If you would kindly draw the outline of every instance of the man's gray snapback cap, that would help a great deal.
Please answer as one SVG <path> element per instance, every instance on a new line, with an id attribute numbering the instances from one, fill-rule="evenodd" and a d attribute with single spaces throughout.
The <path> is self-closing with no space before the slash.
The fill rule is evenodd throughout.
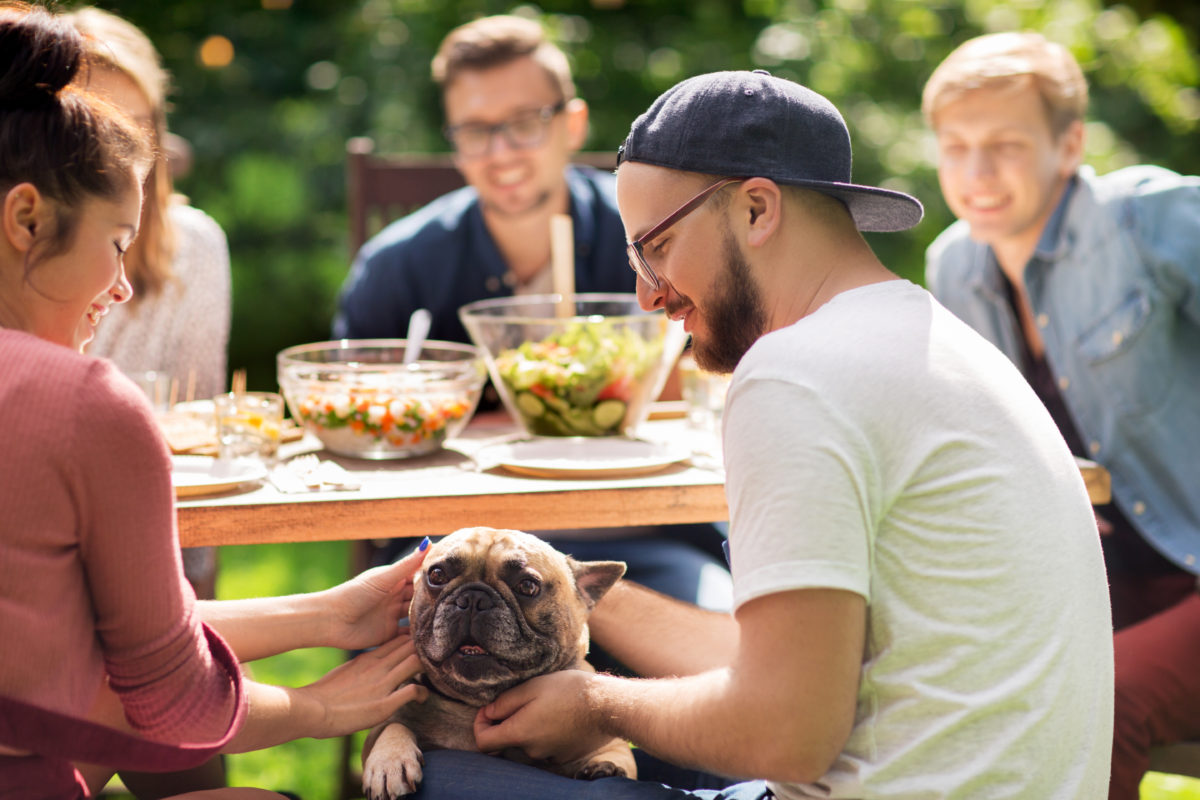
<path id="1" fill-rule="evenodd" d="M 633 161 L 685 171 L 740 178 L 760 177 L 825 193 L 844 202 L 860 230 L 883 232 L 909 229 L 920 221 L 924 212 L 919 200 L 901 192 L 850 183 L 852 159 L 849 132 L 841 115 L 825 97 L 794 82 L 757 70 L 709 73 L 684 80 L 662 94 L 634 123 L 619 151 L 618 163 Z"/>

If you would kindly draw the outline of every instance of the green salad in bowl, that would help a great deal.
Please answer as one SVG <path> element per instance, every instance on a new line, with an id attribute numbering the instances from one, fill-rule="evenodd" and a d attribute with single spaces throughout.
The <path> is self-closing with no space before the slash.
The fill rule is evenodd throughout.
<path id="1" fill-rule="evenodd" d="M 670 322 L 662 312 L 643 313 L 632 294 L 586 294 L 574 296 L 574 315 L 557 316 L 557 295 L 504 298 L 469 304 L 459 314 L 474 342 L 484 351 L 493 380 L 507 409 L 531 434 L 551 436 L 601 436 L 628 433 L 645 419 L 686 339 L 679 324 Z"/>

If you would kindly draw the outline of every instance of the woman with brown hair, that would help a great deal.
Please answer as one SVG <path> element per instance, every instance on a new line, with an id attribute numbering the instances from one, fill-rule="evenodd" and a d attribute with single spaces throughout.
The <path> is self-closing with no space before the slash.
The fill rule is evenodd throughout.
<path id="1" fill-rule="evenodd" d="M 194 766 L 218 752 L 245 751 L 299 738 L 340 736 L 372 726 L 426 690 L 403 685 L 418 669 L 407 628 L 398 628 L 423 551 L 391 567 L 374 570 L 321 593 L 241 601 L 198 601 L 182 574 L 168 449 L 144 394 L 108 361 L 81 353 L 108 312 L 133 296 L 122 260 L 138 233 L 143 186 L 152 158 L 146 134 L 117 108 L 73 84 L 84 57 L 82 37 L 68 21 L 25 3 L 0 2 L 0 373 L 0 643 L 0 797 L 78 800 L 101 788 L 115 769 L 177 770 Z M 301 689 L 273 687 L 243 677 L 239 663 L 302 647 L 374 648 Z M 220 789 L 189 798 L 279 798 L 258 790 Z"/>
<path id="2" fill-rule="evenodd" d="M 226 386 L 226 356 L 231 310 L 230 258 L 225 235 L 215 221 L 174 192 L 171 166 L 168 162 L 166 114 L 170 79 L 152 42 L 138 27 L 107 11 L 84 6 L 62 16 L 84 35 L 85 57 L 76 82 L 120 108 L 148 133 L 155 155 L 143 187 L 144 197 L 138 235 L 123 259 L 134 296 L 126 303 L 112 307 L 104 325 L 98 328 L 86 352 L 109 359 L 138 382 L 150 372 L 160 380 L 147 392 L 160 403 L 168 401 L 167 381 L 175 380 L 179 392 L 198 398 L 211 398 Z M 201 599 L 215 598 L 218 567 L 216 547 L 184 549 L 184 572 Z"/>

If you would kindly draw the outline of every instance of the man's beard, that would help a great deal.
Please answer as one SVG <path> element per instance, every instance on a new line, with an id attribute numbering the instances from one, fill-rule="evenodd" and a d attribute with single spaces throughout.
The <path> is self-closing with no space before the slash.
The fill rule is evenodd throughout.
<path id="1" fill-rule="evenodd" d="M 708 371 L 718 373 L 732 373 L 741 359 L 750 348 L 766 331 L 766 311 L 749 266 L 731 232 L 726 228 L 723 238 L 725 262 L 725 270 L 714 286 L 710 307 L 704 318 L 710 339 L 706 341 L 698 341 L 693 337 L 693 355 L 698 366 Z"/>
<path id="2" fill-rule="evenodd" d="M 510 210 L 498 206 L 480 196 L 480 204 L 483 209 L 492 215 L 509 219 L 517 219 L 541 211 L 551 201 L 552 193 L 548 190 L 544 190 L 529 203 L 519 208 Z"/>

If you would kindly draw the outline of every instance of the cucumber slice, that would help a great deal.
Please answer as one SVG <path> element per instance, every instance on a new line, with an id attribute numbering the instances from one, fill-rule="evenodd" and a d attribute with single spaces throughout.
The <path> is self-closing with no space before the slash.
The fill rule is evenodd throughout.
<path id="1" fill-rule="evenodd" d="M 623 419 L 626 413 L 626 403 L 615 399 L 607 399 L 597 404 L 592 412 L 592 419 L 596 426 L 602 430 L 608 430 L 616 427 Z"/>
<path id="2" fill-rule="evenodd" d="M 532 418 L 540 417 L 545 413 L 546 409 L 545 404 L 535 395 L 529 392 L 521 392 L 516 395 L 515 401 L 518 408 L 525 416 Z"/>
<path id="3" fill-rule="evenodd" d="M 560 436 L 576 436 L 578 432 L 573 429 L 567 420 L 551 409 L 547 409 L 544 415 L 536 419 L 533 432 L 537 435 Z"/>
<path id="4" fill-rule="evenodd" d="M 586 409 L 578 409 L 572 408 L 562 414 L 563 421 L 573 435 L 588 436 L 594 436 L 604 434 L 604 430 L 595 424 L 591 411 Z"/>
<path id="5" fill-rule="evenodd" d="M 567 413 L 571 408 L 571 404 L 563 398 L 551 393 L 537 396 L 547 407 L 561 413 Z"/>

